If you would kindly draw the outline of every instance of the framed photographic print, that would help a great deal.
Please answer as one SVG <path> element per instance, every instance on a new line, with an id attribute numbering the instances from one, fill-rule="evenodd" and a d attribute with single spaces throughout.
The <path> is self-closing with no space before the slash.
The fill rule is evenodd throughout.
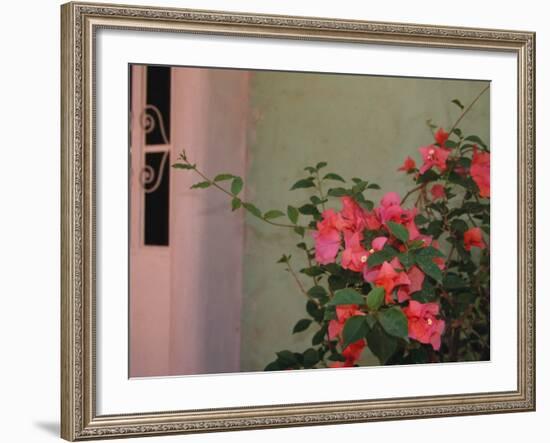
<path id="1" fill-rule="evenodd" d="M 535 409 L 535 102 L 535 34 L 527 32 L 81 3 L 67 3 L 62 12 L 62 438 L 74 440 L 523 411 Z"/>

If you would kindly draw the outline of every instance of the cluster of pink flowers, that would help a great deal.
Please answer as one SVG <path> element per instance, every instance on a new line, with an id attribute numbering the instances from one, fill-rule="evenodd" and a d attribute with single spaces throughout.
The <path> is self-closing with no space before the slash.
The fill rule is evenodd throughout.
<path id="1" fill-rule="evenodd" d="M 367 262 L 370 255 L 382 250 L 385 245 L 390 245 L 399 251 L 405 251 L 405 245 L 391 235 L 386 223 L 391 222 L 403 225 L 407 229 L 410 241 L 421 240 L 425 246 L 439 247 L 436 241 L 429 236 L 420 234 L 414 220 L 417 213 L 416 209 L 406 209 L 401 206 L 398 193 L 389 192 L 381 200 L 379 206 L 370 211 L 364 209 L 348 196 L 342 198 L 342 209 L 339 213 L 331 209 L 325 210 L 322 215 L 322 220 L 317 223 L 317 229 L 313 234 L 315 241 L 316 261 L 321 264 L 335 263 L 341 250 L 340 264 L 345 269 L 361 273 L 365 281 L 374 286 L 385 288 L 385 303 L 390 304 L 397 302 L 402 303 L 411 299 L 411 294 L 422 289 L 425 275 L 419 267 L 413 266 L 406 270 L 397 257 L 376 266 L 369 266 Z M 422 343 L 432 344 L 435 350 L 439 349 L 440 337 L 443 330 L 444 321 L 427 316 L 418 317 L 417 309 L 410 309 L 410 318 L 415 318 L 410 324 L 409 335 Z M 344 324 L 349 317 L 364 314 L 356 305 L 337 306 L 336 314 L 338 318 L 329 322 L 329 338 L 342 340 L 342 332 Z M 366 343 L 364 338 L 344 348 L 343 355 L 346 359 L 345 363 L 337 362 L 334 366 L 353 366 L 360 357 Z M 365 231 L 375 231 L 381 235 L 376 236 L 367 246 L 364 241 Z M 428 303 L 422 305 L 426 312 L 438 314 L 438 304 Z M 445 266 L 443 259 L 436 257 L 434 261 L 442 270 Z M 423 319 L 420 323 L 416 317 Z M 423 324 L 424 332 L 420 332 Z"/>
<path id="2" fill-rule="evenodd" d="M 371 211 L 362 208 L 353 198 L 346 196 L 342 198 L 342 209 L 338 212 L 332 209 L 325 210 L 313 234 L 315 242 L 315 258 L 318 263 L 324 265 L 336 262 L 340 253 L 340 264 L 345 269 L 361 273 L 364 280 L 374 287 L 385 288 L 385 304 L 408 303 L 403 311 L 408 320 L 409 337 L 422 343 L 431 345 L 436 352 L 440 348 L 445 322 L 439 318 L 439 305 L 435 303 L 422 303 L 411 299 L 411 294 L 421 290 L 425 279 L 425 273 L 416 265 L 406 268 L 397 257 L 376 266 L 368 266 L 368 260 L 371 255 L 382 250 L 387 244 L 400 252 L 405 252 L 408 247 L 392 235 L 388 222 L 394 222 L 407 229 L 409 241 L 421 241 L 421 247 L 439 248 L 437 241 L 431 237 L 420 233 L 415 222 L 417 208 L 407 209 L 401 206 L 401 197 L 396 192 L 389 192 L 382 197 L 378 206 Z M 446 171 L 452 150 L 446 147 L 449 134 L 440 128 L 435 135 L 435 144 L 418 148 L 424 162 L 418 170 L 414 159 L 408 156 L 399 170 L 409 173 L 422 174 L 434 167 L 440 174 Z M 489 182 L 490 158 L 488 153 L 480 153 L 475 146 L 469 174 L 479 188 L 481 197 L 489 197 L 490 191 Z M 329 340 L 336 339 L 343 343 L 342 333 L 346 320 L 353 316 L 366 314 L 356 305 L 345 305 L 336 307 L 336 319 L 330 321 L 328 329 Z M 331 366 L 354 366 L 367 344 L 364 338 L 347 346 L 342 352 L 345 362 L 334 362 Z M 469 251 L 473 247 L 486 248 L 480 228 L 474 227 L 464 233 L 464 248 Z M 433 201 L 447 198 L 443 184 L 434 184 L 430 190 Z M 440 257 L 434 257 L 433 261 L 441 270 L 445 269 L 445 261 Z M 369 231 L 375 231 L 366 238 L 373 239 L 365 242 L 365 233 Z M 459 173 L 463 174 L 468 171 L 455 169 Z"/>
<path id="3" fill-rule="evenodd" d="M 434 135 L 435 143 L 427 146 L 420 147 L 419 151 L 423 159 L 423 163 L 418 170 L 415 160 L 409 156 L 406 157 L 402 166 L 397 170 L 409 173 L 423 174 L 433 168 L 442 173 L 446 171 L 448 167 L 447 162 L 452 152 L 446 145 L 449 134 L 441 128 Z M 484 198 L 490 198 L 490 154 L 487 152 L 479 152 L 478 146 L 474 145 L 471 164 L 469 169 L 469 173 L 479 189 L 479 195 Z M 432 199 L 436 200 L 445 197 L 444 185 L 436 184 L 431 188 Z M 456 165 L 453 171 L 463 176 L 467 176 L 468 170 L 462 166 Z"/>

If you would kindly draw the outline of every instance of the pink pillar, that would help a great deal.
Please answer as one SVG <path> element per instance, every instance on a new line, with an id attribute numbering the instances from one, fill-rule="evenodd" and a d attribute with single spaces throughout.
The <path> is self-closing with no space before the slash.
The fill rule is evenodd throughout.
<path id="1" fill-rule="evenodd" d="M 242 291 L 242 261 L 244 246 L 244 220 L 242 211 L 231 213 L 229 197 L 216 189 L 190 190 L 192 184 L 203 179 L 191 171 L 177 171 L 173 176 L 173 207 L 171 235 L 174 240 L 172 251 L 172 276 L 170 374 L 235 372 L 240 370 L 240 318 Z M 174 149 L 179 152 L 184 147 L 189 159 L 211 178 L 220 171 L 244 176 L 246 155 L 246 129 L 248 109 L 248 73 L 240 71 L 183 68 L 174 70 L 173 100 L 182 105 L 181 117 L 173 120 Z M 230 182 L 221 182 L 227 187 Z"/>

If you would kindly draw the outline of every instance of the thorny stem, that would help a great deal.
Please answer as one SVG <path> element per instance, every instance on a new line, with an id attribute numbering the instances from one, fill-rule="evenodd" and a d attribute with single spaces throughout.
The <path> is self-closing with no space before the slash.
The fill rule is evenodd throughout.
<path id="1" fill-rule="evenodd" d="M 208 177 L 203 173 L 194 165 L 188 162 L 184 153 L 179 156 L 185 163 L 192 167 L 193 170 L 206 181 L 211 185 L 215 187 L 232 198 L 236 198 L 237 196 L 228 191 L 213 180 Z M 290 224 L 286 224 L 274 222 L 262 216 L 259 217 L 263 221 L 271 225 L 279 227 L 291 228 L 293 229 L 298 228 L 302 228 L 306 230 L 311 230 L 311 228 L 307 226 L 294 225 Z M 249 209 L 243 206 L 243 208 L 252 213 Z M 247 202 L 244 202 L 241 199 L 241 202 L 245 203 Z"/>

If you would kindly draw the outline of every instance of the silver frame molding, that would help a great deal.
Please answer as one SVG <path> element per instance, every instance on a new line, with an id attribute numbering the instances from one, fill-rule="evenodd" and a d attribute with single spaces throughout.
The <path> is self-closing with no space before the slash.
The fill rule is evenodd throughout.
<path id="1" fill-rule="evenodd" d="M 62 288 L 61 307 L 61 436 L 70 441 L 103 438 L 267 428 L 511 412 L 535 411 L 535 34 L 530 32 L 495 30 L 313 18 L 83 3 L 69 3 L 61 6 L 62 48 L 61 69 L 62 76 L 61 121 L 62 158 L 61 193 L 61 284 Z M 100 28 L 194 33 L 272 38 L 474 49 L 511 52 L 517 55 L 518 67 L 518 381 L 516 391 L 375 400 L 331 402 L 167 412 L 98 416 L 95 407 L 95 224 L 94 117 L 95 113 L 94 34 Z"/>

